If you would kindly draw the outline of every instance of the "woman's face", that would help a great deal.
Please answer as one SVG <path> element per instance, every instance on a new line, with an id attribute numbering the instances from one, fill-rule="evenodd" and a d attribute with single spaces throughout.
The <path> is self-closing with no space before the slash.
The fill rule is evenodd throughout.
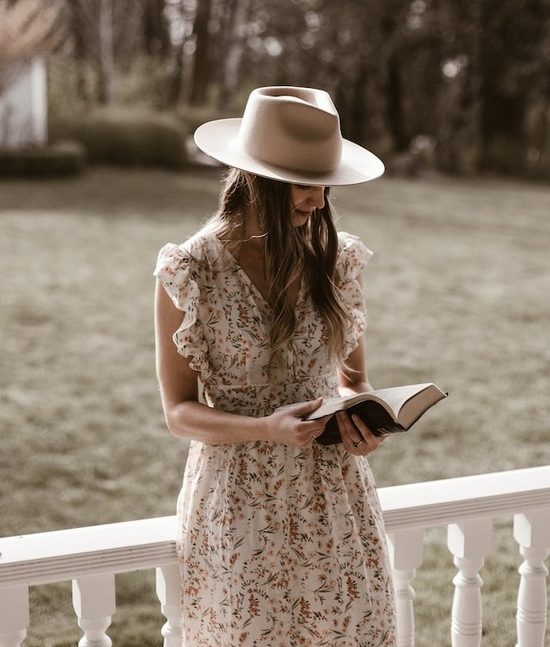
<path id="1" fill-rule="evenodd" d="M 291 218 L 292 224 L 296 227 L 304 226 L 316 209 L 322 209 L 325 204 L 325 186 L 308 186 L 295 184 L 291 184 L 290 190 L 291 204 Z"/>

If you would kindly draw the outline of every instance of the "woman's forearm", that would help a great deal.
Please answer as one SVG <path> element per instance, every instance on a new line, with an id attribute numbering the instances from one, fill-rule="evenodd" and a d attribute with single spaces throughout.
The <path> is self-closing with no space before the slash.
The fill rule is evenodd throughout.
<path id="1" fill-rule="evenodd" d="M 340 395 L 345 396 L 352 395 L 369 391 L 375 390 L 369 381 L 359 381 L 357 382 L 347 382 L 340 385 L 339 389 Z"/>
<path id="2" fill-rule="evenodd" d="M 258 418 L 225 412 L 194 401 L 190 400 L 182 402 L 170 407 L 165 407 L 167 426 L 174 436 L 195 440 L 210 444 L 223 444 L 267 440 L 269 435 L 265 418 Z"/>

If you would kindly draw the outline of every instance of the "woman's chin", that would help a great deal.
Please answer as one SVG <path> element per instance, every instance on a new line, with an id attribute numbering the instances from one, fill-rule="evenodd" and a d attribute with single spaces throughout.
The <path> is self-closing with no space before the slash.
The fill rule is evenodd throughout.
<path id="1" fill-rule="evenodd" d="M 292 216 L 291 221 L 293 226 L 300 227 L 306 224 L 309 220 L 311 216 L 311 213 L 301 212 L 295 211 Z"/>

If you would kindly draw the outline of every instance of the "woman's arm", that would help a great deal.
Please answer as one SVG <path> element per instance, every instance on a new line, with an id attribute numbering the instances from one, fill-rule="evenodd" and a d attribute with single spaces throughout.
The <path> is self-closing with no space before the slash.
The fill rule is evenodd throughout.
<path id="1" fill-rule="evenodd" d="M 362 420 L 356 415 L 349 416 L 346 411 L 340 411 L 336 415 L 340 432 L 345 449 L 355 455 L 366 455 L 377 449 L 384 439 L 374 436 Z M 374 390 L 368 379 L 365 357 L 365 340 L 361 337 L 358 347 L 351 353 L 346 362 L 347 367 L 339 372 L 340 390 L 343 395 L 358 393 Z"/>
<path id="2" fill-rule="evenodd" d="M 357 347 L 349 356 L 346 362 L 346 368 L 340 370 L 339 375 L 340 391 L 342 395 L 349 395 L 374 390 L 368 378 L 366 363 L 366 346 L 364 338 L 362 336 Z"/>
<path id="3" fill-rule="evenodd" d="M 340 391 L 342 395 L 351 395 L 368 391 L 374 390 L 368 378 L 366 360 L 366 345 L 364 336 L 361 336 L 357 347 L 348 357 L 346 361 L 346 368 L 339 371 L 339 375 Z M 363 289 L 363 283 L 360 275 L 356 279 Z"/>
<path id="4" fill-rule="evenodd" d="M 350 416 L 345 410 L 336 414 L 337 420 L 344 447 L 349 452 L 355 455 L 366 455 L 377 449 L 383 441 L 383 437 L 374 436 L 365 423 L 356 415 Z M 344 395 L 349 395 L 374 390 L 369 380 L 366 362 L 366 345 L 364 335 L 359 340 L 358 346 L 349 356 L 346 361 L 346 367 L 339 371 L 340 392 Z"/>
<path id="5" fill-rule="evenodd" d="M 163 409 L 167 425 L 172 434 L 213 444 L 235 443 L 262 440 L 273 440 L 297 446 L 306 446 L 323 431 L 326 420 L 305 422 L 301 420 L 302 416 L 315 410 L 321 403 L 321 398 L 262 418 L 256 418 L 224 412 L 198 402 L 198 374 L 190 367 L 188 359 L 179 354 L 173 341 L 173 335 L 180 325 L 184 314 L 175 306 L 158 280 L 155 292 L 155 318 L 156 368 L 159 381 Z"/>

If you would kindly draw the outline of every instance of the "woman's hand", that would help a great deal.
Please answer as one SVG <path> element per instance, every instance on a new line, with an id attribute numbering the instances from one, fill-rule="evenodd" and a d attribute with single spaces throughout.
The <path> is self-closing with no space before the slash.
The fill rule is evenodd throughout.
<path id="1" fill-rule="evenodd" d="M 384 438 L 375 436 L 358 416 L 354 414 L 350 417 L 346 411 L 339 411 L 336 415 L 340 432 L 345 449 L 350 453 L 356 455 L 366 455 L 377 449 L 379 445 L 383 442 Z"/>
<path id="2" fill-rule="evenodd" d="M 298 404 L 280 411 L 276 411 L 272 414 L 264 418 L 267 428 L 267 439 L 297 447 L 306 447 L 311 445 L 312 441 L 323 432 L 329 417 L 326 417 L 310 421 L 301 420 L 302 417 L 311 413 L 317 409 L 322 403 L 322 397 L 312 401 Z"/>

